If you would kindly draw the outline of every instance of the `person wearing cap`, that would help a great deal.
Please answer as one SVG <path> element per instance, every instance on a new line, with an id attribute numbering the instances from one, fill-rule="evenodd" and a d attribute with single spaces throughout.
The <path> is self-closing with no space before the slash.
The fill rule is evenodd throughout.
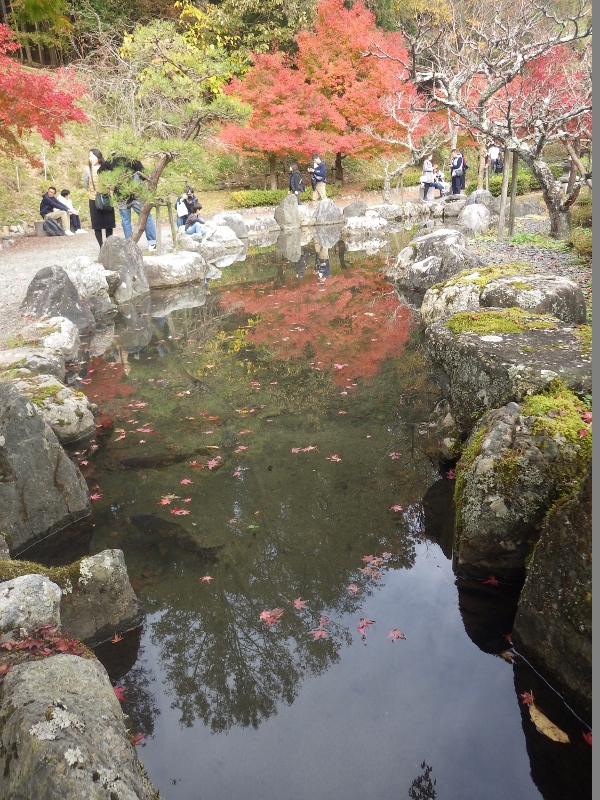
<path id="1" fill-rule="evenodd" d="M 184 194 L 178 199 L 176 204 L 177 222 L 178 229 L 179 227 L 184 226 L 193 209 L 194 204 L 198 202 L 198 200 L 194 193 L 194 188 L 189 185 L 186 185 Z"/>
<path id="2" fill-rule="evenodd" d="M 326 166 L 321 160 L 318 154 L 313 154 L 313 167 L 307 170 L 311 175 L 311 183 L 313 190 L 313 201 L 322 200 L 326 199 Z"/>

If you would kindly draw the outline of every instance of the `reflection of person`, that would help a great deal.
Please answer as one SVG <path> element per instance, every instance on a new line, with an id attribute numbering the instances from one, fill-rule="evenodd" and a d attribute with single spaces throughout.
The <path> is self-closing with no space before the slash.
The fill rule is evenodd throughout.
<path id="1" fill-rule="evenodd" d="M 305 274 L 308 259 L 308 255 L 302 250 L 300 258 L 295 264 L 296 278 L 303 278 Z"/>
<path id="2" fill-rule="evenodd" d="M 97 149 L 93 149 L 89 151 L 89 161 L 84 170 L 83 177 L 84 186 L 88 192 L 89 207 L 90 213 L 91 225 L 99 245 L 102 246 L 102 231 L 104 231 L 107 238 L 113 234 L 113 231 L 116 226 L 114 208 L 100 210 L 95 206 L 96 193 L 100 191 L 97 175 L 100 168 L 104 161 L 101 151 Z"/>
<path id="3" fill-rule="evenodd" d="M 462 157 L 455 148 L 451 153 L 451 159 L 450 168 L 451 172 L 452 192 L 453 195 L 460 195 L 462 182 L 463 168 L 463 161 Z"/>
<path id="4" fill-rule="evenodd" d="M 431 158 L 431 154 L 425 156 L 422 175 L 420 181 L 424 187 L 423 199 L 427 201 L 429 189 L 434 183 L 434 179 L 433 168 Z"/>
<path id="5" fill-rule="evenodd" d="M 326 279 L 330 276 L 330 266 L 329 249 L 322 245 L 316 244 L 315 249 L 315 272 L 317 273 L 319 284 L 324 284 Z"/>
<path id="6" fill-rule="evenodd" d="M 74 208 L 70 195 L 70 190 L 64 188 L 61 193 L 62 202 L 66 205 L 69 210 L 70 229 L 73 233 L 82 234 L 87 232 L 82 228 L 79 213 L 79 209 Z"/>
<path id="7" fill-rule="evenodd" d="M 40 214 L 44 220 L 48 219 L 59 220 L 62 228 L 66 235 L 72 235 L 69 223 L 69 210 L 65 203 L 56 198 L 56 188 L 51 186 L 43 196 L 40 205 Z"/>
<path id="8" fill-rule="evenodd" d="M 191 213 L 188 217 L 185 223 L 185 234 L 200 234 L 205 237 L 207 230 L 202 226 L 205 224 L 205 220 L 200 214 L 202 206 L 197 200 L 192 207 Z"/>
<path id="9" fill-rule="evenodd" d="M 311 185 L 313 189 L 312 201 L 322 200 L 326 199 L 326 167 L 317 154 L 313 154 L 313 167 L 307 170 L 311 175 Z"/>
<path id="10" fill-rule="evenodd" d="M 131 216 L 133 210 L 139 218 L 141 212 L 142 200 L 133 194 L 126 194 L 127 190 L 121 188 L 120 183 L 132 181 L 138 184 L 147 179 L 144 173 L 144 168 L 141 162 L 136 159 L 113 155 L 110 161 L 104 162 L 100 167 L 99 172 L 116 169 L 122 171 L 114 190 L 114 195 L 117 201 L 125 238 L 129 239 L 133 236 Z M 146 221 L 145 232 L 149 250 L 156 250 L 156 227 L 151 213 L 149 213 Z"/>

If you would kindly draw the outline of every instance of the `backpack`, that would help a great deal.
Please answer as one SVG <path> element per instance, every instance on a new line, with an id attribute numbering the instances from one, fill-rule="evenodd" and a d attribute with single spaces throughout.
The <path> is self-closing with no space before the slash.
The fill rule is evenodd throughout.
<path id="1" fill-rule="evenodd" d="M 46 219 L 43 223 L 43 229 L 47 236 L 64 236 L 65 233 L 59 223 L 52 219 Z"/>
<path id="2" fill-rule="evenodd" d="M 306 190 L 304 182 L 302 176 L 300 176 L 299 184 L 298 185 L 298 189 L 299 193 L 304 193 Z"/>
<path id="3" fill-rule="evenodd" d="M 499 156 L 495 164 L 495 170 L 496 174 L 502 174 L 503 170 L 503 162 L 501 156 Z"/>

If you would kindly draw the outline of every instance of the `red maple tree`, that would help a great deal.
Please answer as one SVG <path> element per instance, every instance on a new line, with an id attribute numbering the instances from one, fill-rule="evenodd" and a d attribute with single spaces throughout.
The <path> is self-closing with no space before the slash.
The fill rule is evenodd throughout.
<path id="1" fill-rule="evenodd" d="M 21 48 L 12 32 L 5 24 L 0 24 L 0 150 L 11 156 L 23 156 L 32 160 L 20 138 L 23 133 L 35 130 L 48 142 L 54 143 L 56 136 L 62 134 L 62 129 L 66 123 L 71 121 L 88 122 L 85 113 L 74 104 L 84 93 L 84 89 L 61 69 L 52 75 L 20 66 L 8 55 Z"/>
<path id="2" fill-rule="evenodd" d="M 381 131 L 392 126 L 382 108 L 382 100 L 401 88 L 404 76 L 400 67 L 391 69 L 389 62 L 363 55 L 377 46 L 400 59 L 406 60 L 406 51 L 402 35 L 398 33 L 386 33 L 376 27 L 374 16 L 360 0 L 348 9 L 343 0 L 323 0 L 318 7 L 317 18 L 313 30 L 301 32 L 297 38 L 299 51 L 297 65 L 313 88 L 326 98 L 346 123 L 336 142 L 336 178 L 342 180 L 342 159 L 347 155 L 366 155 L 386 148 L 383 142 L 376 142 L 365 130 L 365 126 L 373 126 Z"/>
<path id="3" fill-rule="evenodd" d="M 226 91 L 251 107 L 251 115 L 246 125 L 228 124 L 223 127 L 219 139 L 241 153 L 265 157 L 269 161 L 271 188 L 276 189 L 276 171 L 278 158 L 303 154 L 309 156 L 312 151 L 323 151 L 328 148 L 345 125 L 345 121 L 331 103 L 306 82 L 304 74 L 293 67 L 282 53 L 254 55 L 254 65 L 242 79 L 234 78 Z"/>

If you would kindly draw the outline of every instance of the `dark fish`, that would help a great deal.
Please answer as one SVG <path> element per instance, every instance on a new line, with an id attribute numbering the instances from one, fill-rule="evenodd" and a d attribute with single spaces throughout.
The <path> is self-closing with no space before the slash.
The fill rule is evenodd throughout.
<path id="1" fill-rule="evenodd" d="M 193 459 L 196 455 L 208 456 L 212 456 L 214 448 L 203 447 L 189 453 L 159 453 L 154 455 L 142 456 L 136 456 L 125 458 L 120 461 L 120 465 L 126 469 L 140 469 L 167 466 Z"/>
<path id="2" fill-rule="evenodd" d="M 208 560 L 215 560 L 219 552 L 224 546 L 223 544 L 214 546 L 201 546 L 185 528 L 176 523 L 165 520 L 155 514 L 138 514 L 130 517 L 131 522 L 141 531 L 146 534 L 175 545 L 181 549 L 194 553 Z"/>

